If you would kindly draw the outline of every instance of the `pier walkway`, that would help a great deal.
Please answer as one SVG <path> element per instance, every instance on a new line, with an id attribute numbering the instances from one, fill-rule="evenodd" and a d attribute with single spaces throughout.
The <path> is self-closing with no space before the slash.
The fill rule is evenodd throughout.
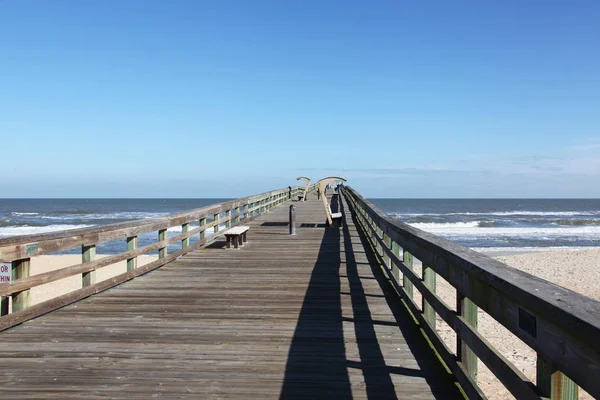
<path id="1" fill-rule="evenodd" d="M 441 364 L 379 265 L 366 239 L 358 232 L 346 201 L 334 194 L 331 208 L 344 214 L 345 224 L 341 229 L 324 228 L 325 214 L 322 203 L 312 192 L 307 202 L 296 202 L 297 235 L 288 235 L 288 203 L 249 221 L 248 243 L 238 250 L 225 248 L 224 239 L 189 253 L 154 271 L 0 333 L 0 398 L 87 398 L 281 398 L 285 399 L 378 398 L 426 399 L 433 398 L 462 398 L 453 376 Z"/>

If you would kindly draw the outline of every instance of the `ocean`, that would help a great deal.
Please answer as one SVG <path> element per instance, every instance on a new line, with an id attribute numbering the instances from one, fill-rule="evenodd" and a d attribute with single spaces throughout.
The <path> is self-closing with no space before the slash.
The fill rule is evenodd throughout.
<path id="1" fill-rule="evenodd" d="M 388 214 L 407 224 L 488 254 L 586 248 L 600 246 L 600 199 L 369 199 Z"/>
<path id="2" fill-rule="evenodd" d="M 388 214 L 403 222 L 474 249 L 491 254 L 545 250 L 573 249 L 591 247 L 600 247 L 600 199 L 369 199 Z M 40 233 L 148 218 L 159 217 L 224 201 L 228 199 L 0 199 L 0 237 Z M 125 240 L 98 245 L 98 254 L 115 254 L 126 250 Z M 155 233 L 140 236 L 140 247 L 156 240 Z M 174 236 L 181 232 L 181 227 L 172 227 L 167 234 Z M 75 249 L 65 253 L 76 253 L 80 250 Z"/>
<path id="3" fill-rule="evenodd" d="M 143 219 L 161 217 L 222 202 L 229 199 L 210 198 L 212 199 L 0 199 L 0 238 L 13 236 L 34 234 L 101 225 Z M 126 240 L 117 241 L 99 244 L 97 248 L 97 254 L 117 254 L 126 250 Z M 157 233 L 139 235 L 138 242 L 139 248 L 157 241 Z M 167 234 L 170 238 L 179 234 L 183 231 L 179 226 L 169 228 Z M 71 254 L 80 253 L 79 248 L 56 254 Z M 169 247 L 169 251 L 175 251 L 181 249 L 179 245 L 175 244 Z M 198 240 L 198 234 L 191 238 L 191 244 Z M 199 226 L 197 222 L 189 224 L 191 228 Z M 149 254 L 156 255 L 157 251 Z"/>

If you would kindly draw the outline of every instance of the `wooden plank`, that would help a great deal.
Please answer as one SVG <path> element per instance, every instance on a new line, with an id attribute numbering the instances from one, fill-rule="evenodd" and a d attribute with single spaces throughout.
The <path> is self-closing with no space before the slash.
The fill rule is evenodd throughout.
<path id="1" fill-rule="evenodd" d="M 382 274 L 371 266 L 372 252 L 363 247 L 351 217 L 346 213 L 347 222 L 340 231 L 300 226 L 321 223 L 326 216 L 318 200 L 296 203 L 298 225 L 297 236 L 288 235 L 287 207 L 275 207 L 267 214 L 244 223 L 252 227 L 252 242 L 243 252 L 225 251 L 216 243 L 197 252 L 169 254 L 152 265 L 173 261 L 150 273 L 147 265 L 61 298 L 0 319 L 0 327 L 16 323 L 59 306 L 63 308 L 5 332 L 0 341 L 0 398 L 34 398 L 39 397 L 70 398 L 99 397 L 150 398 L 158 394 L 163 397 L 224 398 L 329 398 L 333 397 L 354 398 L 461 398 L 451 376 L 445 371 L 401 304 L 391 297 L 392 291 Z M 139 275 L 143 276 L 107 290 L 109 286 Z M 75 304 L 63 307 L 78 298 L 84 298 Z"/>

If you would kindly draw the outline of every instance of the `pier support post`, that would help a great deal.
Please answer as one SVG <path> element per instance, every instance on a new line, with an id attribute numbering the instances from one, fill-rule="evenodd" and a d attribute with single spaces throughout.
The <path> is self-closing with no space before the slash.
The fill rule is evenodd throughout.
<path id="1" fill-rule="evenodd" d="M 294 205 L 290 205 L 289 210 L 289 231 L 290 235 L 296 235 L 295 216 L 295 207 Z"/>

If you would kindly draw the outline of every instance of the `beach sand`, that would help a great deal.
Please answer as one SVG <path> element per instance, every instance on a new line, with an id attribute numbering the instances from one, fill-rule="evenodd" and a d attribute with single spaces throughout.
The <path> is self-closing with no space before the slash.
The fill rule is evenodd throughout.
<path id="1" fill-rule="evenodd" d="M 589 250 L 546 252 L 495 257 L 500 261 L 512 267 L 534 275 L 594 299 L 600 301 L 600 286 L 595 279 L 586 279 L 582 278 L 597 276 L 600 272 L 600 249 Z M 484 312 L 479 309 L 478 320 L 478 329 L 482 334 L 497 350 L 520 370 L 529 379 L 535 383 L 536 375 L 536 354 L 532 349 Z M 489 399 L 497 400 L 514 398 L 485 366 L 480 360 L 478 364 L 478 383 Z M 437 276 L 437 293 L 448 305 L 455 309 L 456 291 L 445 281 Z M 450 327 L 438 317 L 437 322 L 437 331 L 451 350 L 455 350 L 456 344 L 456 336 Z M 579 399 L 592 399 L 592 397 L 580 389 Z M 415 289 L 415 297 L 417 304 L 421 304 L 420 296 Z M 420 274 L 421 266 L 415 268 Z"/>
<path id="2" fill-rule="evenodd" d="M 546 252 L 495 257 L 513 268 L 521 270 L 600 301 L 600 286 L 595 279 L 582 279 L 600 274 L 600 249 L 589 250 Z M 478 319 L 478 329 L 491 344 L 531 380 L 535 383 L 536 358 L 535 352 L 480 309 Z M 81 274 L 69 278 L 32 288 L 31 295 L 32 305 L 77 289 L 81 287 Z M 40 256 L 32 259 L 31 274 L 37 274 L 81 263 L 81 255 L 61 255 L 59 256 Z M 490 399 L 496 400 L 513 398 L 487 368 L 479 361 L 478 381 L 484 392 Z M 456 292 L 449 284 L 438 276 L 437 281 L 437 294 L 454 309 Z M 456 337 L 451 328 L 437 317 L 437 330 L 450 349 L 455 350 Z M 126 261 L 97 270 L 97 280 L 101 281 L 126 271 Z M 138 266 L 157 260 L 157 256 L 139 256 Z M 579 399 L 593 399 L 581 390 Z M 420 305 L 421 301 L 419 293 L 415 289 L 415 302 Z M 421 272 L 420 265 L 415 262 L 415 270 L 419 276 Z M 96 258 L 104 257 L 100 255 Z"/>
<path id="3" fill-rule="evenodd" d="M 79 274 L 32 288 L 30 294 L 31 305 L 37 304 L 42 302 L 78 289 L 82 288 L 82 281 L 81 274 Z M 31 267 L 30 274 L 34 275 L 63 268 L 81 263 L 81 255 L 50 255 L 48 256 L 40 256 L 31 258 Z M 126 272 L 126 261 L 122 261 L 96 270 L 96 275 L 97 283 L 117 275 Z M 138 267 L 158 259 L 158 256 L 138 255 Z M 105 255 L 97 255 L 96 260 L 107 256 Z"/>

